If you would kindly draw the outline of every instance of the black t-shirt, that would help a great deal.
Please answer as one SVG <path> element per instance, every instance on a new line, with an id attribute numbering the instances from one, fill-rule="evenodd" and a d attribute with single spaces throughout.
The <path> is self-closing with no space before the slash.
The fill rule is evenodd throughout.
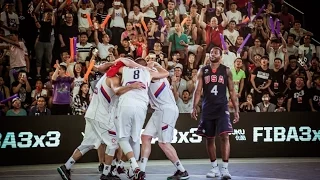
<path id="1" fill-rule="evenodd" d="M 78 28 L 78 26 L 74 24 L 71 26 L 69 26 L 65 24 L 63 24 L 60 28 L 59 34 L 61 34 L 67 49 L 71 48 L 70 47 L 70 40 L 69 38 L 77 37 L 79 33 Z"/>
<path id="2" fill-rule="evenodd" d="M 255 84 L 257 88 L 262 85 L 267 83 L 269 81 L 267 80 L 272 80 L 271 74 L 271 70 L 270 69 L 264 70 L 260 67 L 256 67 L 258 68 L 255 68 L 252 74 L 256 76 L 254 80 Z"/>
<path id="3" fill-rule="evenodd" d="M 318 89 L 315 87 L 310 90 L 311 98 L 313 106 L 313 108 L 319 112 L 320 112 L 320 89 Z"/>
<path id="4" fill-rule="evenodd" d="M 41 21 L 40 24 L 41 25 L 39 37 L 39 42 L 50 42 L 51 38 L 51 35 L 53 27 L 51 22 L 47 22 Z"/>
<path id="5" fill-rule="evenodd" d="M 276 72 L 273 70 L 271 70 L 271 76 L 272 82 L 270 86 L 270 88 L 273 92 L 278 93 L 283 91 L 284 89 L 285 84 L 284 83 L 284 69 L 282 68 L 280 69 L 278 69 L 280 70 Z"/>
<path id="6" fill-rule="evenodd" d="M 120 46 L 118 49 L 118 54 L 121 55 L 122 54 L 126 55 L 130 55 L 130 48 L 129 46 L 127 51 L 123 46 Z M 135 54 L 134 52 L 133 54 Z"/>
<path id="7" fill-rule="evenodd" d="M 292 99 L 291 103 L 291 107 L 290 111 L 310 111 L 310 109 L 309 100 L 311 96 L 310 95 L 310 90 L 306 87 L 304 87 L 300 90 L 295 89 L 297 88 L 293 88 L 289 93 L 288 99 Z"/>

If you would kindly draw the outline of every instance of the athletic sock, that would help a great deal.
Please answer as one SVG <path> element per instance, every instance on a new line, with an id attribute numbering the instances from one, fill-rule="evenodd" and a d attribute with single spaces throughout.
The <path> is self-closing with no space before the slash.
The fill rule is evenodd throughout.
<path id="1" fill-rule="evenodd" d="M 129 159 L 130 165 L 133 170 L 136 170 L 134 169 L 139 168 L 138 164 L 135 158 L 133 157 Z"/>
<path id="2" fill-rule="evenodd" d="M 149 158 L 142 157 L 140 161 L 140 170 L 144 172 L 145 172 L 146 167 L 148 159 Z"/>
<path id="3" fill-rule="evenodd" d="M 211 160 L 211 164 L 213 168 L 216 168 L 218 166 L 217 161 L 218 160 Z"/>
<path id="4" fill-rule="evenodd" d="M 111 169 L 111 165 L 108 165 L 104 164 L 103 174 L 106 175 L 108 175 L 109 174 Z"/>
<path id="5" fill-rule="evenodd" d="M 179 161 L 181 160 L 179 160 L 175 162 L 174 165 L 176 168 L 182 172 L 185 172 L 185 170 L 181 162 Z"/>
<path id="6" fill-rule="evenodd" d="M 115 159 L 114 158 L 111 165 L 114 166 L 118 165 L 117 164 L 117 160 Z"/>
<path id="7" fill-rule="evenodd" d="M 228 166 L 228 160 L 223 160 L 222 164 L 222 168 L 226 168 L 227 170 Z"/>
<path id="8" fill-rule="evenodd" d="M 124 167 L 124 163 L 121 159 L 117 164 L 117 167 L 122 167 L 120 168 Z"/>
<path id="9" fill-rule="evenodd" d="M 69 159 L 65 164 L 67 170 L 70 170 L 75 163 L 75 161 L 71 156 Z"/>

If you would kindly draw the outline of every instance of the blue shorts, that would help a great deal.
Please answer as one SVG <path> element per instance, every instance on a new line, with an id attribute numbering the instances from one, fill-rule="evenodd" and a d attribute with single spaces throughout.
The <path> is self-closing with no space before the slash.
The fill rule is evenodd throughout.
<path id="1" fill-rule="evenodd" d="M 217 118 L 211 119 L 206 118 L 204 121 L 202 117 L 201 120 L 199 124 L 198 129 L 196 133 L 197 135 L 202 136 L 208 138 L 213 138 L 218 135 L 220 136 L 222 134 L 227 133 L 231 133 L 233 132 L 233 128 L 230 119 L 230 114 L 227 110 L 225 113 L 225 114 Z"/>

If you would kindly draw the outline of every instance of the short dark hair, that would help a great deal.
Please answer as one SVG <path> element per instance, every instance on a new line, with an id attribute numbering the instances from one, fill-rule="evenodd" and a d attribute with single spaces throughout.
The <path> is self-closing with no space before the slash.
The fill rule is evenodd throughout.
<path id="1" fill-rule="evenodd" d="M 60 65 L 60 68 L 64 70 L 65 72 L 67 69 L 68 68 L 64 65 Z"/>
<path id="2" fill-rule="evenodd" d="M 145 59 L 141 58 L 138 58 L 134 61 L 137 63 L 144 66 L 147 66 L 147 63 Z"/>

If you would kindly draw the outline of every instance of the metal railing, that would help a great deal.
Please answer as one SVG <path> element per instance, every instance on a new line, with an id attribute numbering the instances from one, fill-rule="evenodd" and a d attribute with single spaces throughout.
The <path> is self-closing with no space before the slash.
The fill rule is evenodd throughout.
<path id="1" fill-rule="evenodd" d="M 302 15 L 302 24 L 304 28 L 305 26 L 305 18 L 304 20 L 305 16 L 305 13 L 295 7 L 289 3 L 285 1 L 284 0 L 284 4 L 285 4 L 296 11 Z M 317 40 L 313 38 L 311 38 L 313 41 L 319 45 L 320 45 L 320 42 Z"/>

